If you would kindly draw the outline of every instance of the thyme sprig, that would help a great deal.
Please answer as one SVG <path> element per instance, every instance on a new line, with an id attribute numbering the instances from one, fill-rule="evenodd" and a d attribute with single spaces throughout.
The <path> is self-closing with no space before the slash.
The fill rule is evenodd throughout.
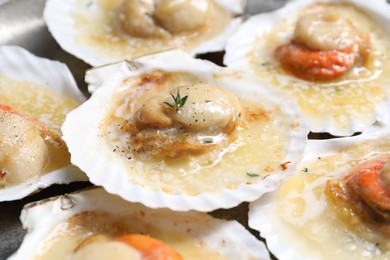
<path id="1" fill-rule="evenodd" d="M 170 94 L 173 99 L 174 103 L 172 104 L 168 102 L 162 102 L 166 105 L 173 109 L 177 112 L 178 112 L 180 108 L 184 106 L 188 98 L 188 95 L 187 95 L 182 98 L 180 95 L 180 93 L 178 89 L 175 97 L 171 92 Z"/>
<path id="2" fill-rule="evenodd" d="M 259 177 L 259 174 L 251 172 L 246 172 L 246 174 L 250 177 Z"/>

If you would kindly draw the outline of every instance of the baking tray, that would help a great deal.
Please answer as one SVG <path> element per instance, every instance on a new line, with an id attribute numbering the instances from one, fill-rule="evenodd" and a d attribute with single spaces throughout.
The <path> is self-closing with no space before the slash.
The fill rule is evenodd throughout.
<path id="1" fill-rule="evenodd" d="M 42 16 L 43 10 L 46 0 L 0 0 L 0 45 L 16 45 L 26 49 L 38 56 L 44 57 L 62 62 L 68 65 L 81 91 L 88 97 L 87 86 L 84 80 L 85 71 L 91 67 L 89 65 L 62 50 L 48 31 Z M 79 182 L 66 185 L 55 185 L 48 188 L 21 200 L 0 203 L 0 260 L 5 259 L 11 255 L 19 246 L 23 239 L 25 232 L 22 227 L 19 217 L 22 209 L 25 204 L 50 197 L 67 193 L 93 185 L 88 182 Z M 250 231 L 259 239 L 261 239 L 258 232 L 250 229 L 247 224 L 248 203 L 243 203 L 234 208 L 226 210 L 222 209 L 211 212 L 212 216 L 232 220 L 236 220 L 246 227 Z M 257 13 L 266 12 L 279 8 L 284 5 L 285 0 L 259 0 L 247 1 L 246 15 L 252 15 Z M 199 58 L 211 60 L 221 66 L 223 53 L 208 54 L 202 55 Z"/>

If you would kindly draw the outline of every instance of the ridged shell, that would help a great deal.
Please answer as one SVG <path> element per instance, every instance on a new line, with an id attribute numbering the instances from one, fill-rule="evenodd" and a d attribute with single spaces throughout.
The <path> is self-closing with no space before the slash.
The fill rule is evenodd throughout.
<path id="1" fill-rule="evenodd" d="M 275 189 L 280 182 L 291 173 L 299 161 L 307 139 L 308 128 L 301 118 L 297 106 L 290 98 L 283 96 L 251 77 L 241 72 L 228 70 L 207 61 L 197 60 L 180 51 L 172 51 L 143 57 L 130 62 L 122 62 L 91 70 L 86 74 L 86 79 L 93 94 L 91 98 L 81 106 L 68 114 L 62 129 L 64 134 L 64 138 L 71 152 L 71 161 L 87 173 L 92 183 L 102 186 L 110 193 L 117 194 L 129 201 L 142 203 L 153 208 L 167 207 L 171 209 L 181 211 L 193 209 L 201 211 L 209 211 L 219 208 L 227 208 L 235 206 L 244 201 L 252 201 L 264 193 Z M 152 70 L 173 71 L 178 71 L 200 77 L 207 82 L 227 88 L 239 97 L 266 104 L 281 112 L 271 120 L 283 128 L 286 142 L 280 144 L 284 151 L 280 163 L 290 162 L 287 170 L 273 169 L 268 178 L 253 178 L 253 183 L 240 183 L 237 187 L 229 188 L 220 185 L 213 187 L 214 191 L 202 192 L 196 195 L 186 194 L 181 186 L 177 187 L 181 192 L 174 194 L 163 191 L 161 187 L 157 190 L 151 190 L 143 187 L 138 183 L 130 183 L 129 178 L 133 174 L 125 165 L 122 158 L 109 148 L 103 138 L 99 138 L 99 124 L 107 112 L 108 104 L 124 80 Z M 236 174 L 242 174 L 246 176 L 244 171 Z"/>
<path id="2" fill-rule="evenodd" d="M 322 83 L 318 82 L 305 87 L 323 91 L 319 98 L 308 96 L 304 99 L 303 94 L 295 93 L 295 89 L 304 85 L 307 82 L 285 74 L 280 74 L 275 70 L 264 75 L 265 71 L 260 75 L 258 71 L 258 67 L 275 60 L 271 54 L 261 54 L 262 60 L 256 60 L 260 49 L 265 53 L 272 53 L 272 46 L 267 46 L 265 34 L 275 31 L 276 25 L 283 23 L 283 32 L 275 35 L 276 42 L 284 44 L 290 41 L 292 33 L 284 28 L 289 28 L 291 23 L 304 8 L 316 3 L 349 3 L 361 9 L 390 36 L 390 5 L 384 0 L 363 1 L 355 0 L 334 1 L 330 0 L 323 1 L 309 0 L 288 1 L 284 7 L 274 12 L 255 15 L 251 17 L 229 38 L 224 59 L 226 65 L 234 69 L 243 69 L 265 80 L 269 76 L 268 82 L 272 81 L 272 86 L 290 93 L 301 99 L 300 104 L 304 115 L 308 121 L 312 132 L 326 132 L 336 136 L 349 136 L 355 133 L 360 132 L 378 120 L 389 122 L 388 111 L 390 111 L 390 85 L 389 81 L 379 82 L 379 86 L 370 88 L 373 92 L 365 93 L 365 87 L 371 78 L 365 79 L 360 82 L 360 87 L 355 96 L 368 97 L 366 103 L 376 104 L 362 112 L 361 104 L 353 101 L 348 96 L 344 97 L 345 104 L 341 106 L 337 103 L 327 103 L 322 107 L 322 103 L 339 91 L 337 83 L 329 82 Z M 356 88 L 354 82 L 350 83 L 346 80 L 344 94 Z M 333 111 L 328 107 L 337 105 L 337 110 Z M 321 107 L 320 113 L 315 111 Z"/>
<path id="3" fill-rule="evenodd" d="M 46 4 L 44 12 L 44 18 L 48 26 L 49 30 L 62 48 L 66 51 L 85 61 L 85 62 L 94 66 L 98 66 L 127 59 L 136 58 L 132 56 L 126 55 L 119 57 L 114 57 L 108 52 L 106 53 L 90 45 L 82 43 L 77 39 L 78 35 L 85 35 L 89 33 L 81 31 L 74 18 L 74 10 L 85 10 L 87 19 L 95 19 L 105 12 L 94 6 L 94 0 L 90 1 L 82 1 L 72 0 L 68 1 L 54 0 L 49 0 Z M 218 35 L 200 44 L 189 51 L 193 55 L 218 51 L 222 51 L 226 44 L 227 38 L 234 32 L 241 22 L 241 18 L 232 18 L 224 30 Z M 216 0 L 215 2 L 234 16 L 242 14 L 244 5 L 244 0 Z M 165 50 L 166 49 L 154 49 L 149 52 L 144 54 L 149 54 Z M 180 46 L 175 47 L 180 49 Z"/>
<path id="4" fill-rule="evenodd" d="M 48 238 L 50 234 L 58 224 L 79 213 L 84 212 L 105 212 L 112 216 L 127 216 L 130 218 L 135 217 L 145 225 L 152 226 L 173 232 L 183 233 L 195 238 L 198 244 L 202 244 L 210 250 L 220 253 L 228 259 L 260 259 L 265 260 L 270 258 L 264 244 L 251 235 L 245 228 L 235 221 L 228 221 L 214 218 L 206 214 L 193 211 L 177 213 L 167 209 L 150 209 L 140 204 L 130 203 L 117 196 L 106 193 L 103 188 L 94 188 L 88 190 L 61 196 L 26 205 L 22 211 L 21 218 L 24 228 L 28 230 L 23 242 L 18 251 L 8 259 L 30 259 L 39 249 L 42 245 L 42 241 Z M 170 237 L 168 232 L 164 237 Z"/>
<path id="5" fill-rule="evenodd" d="M 338 179 L 342 178 L 356 165 L 378 155 L 390 152 L 390 129 L 382 124 L 376 124 L 367 129 L 364 133 L 358 136 L 325 140 L 309 140 L 308 144 L 305 149 L 304 158 L 298 166 L 296 174 L 285 180 L 278 189 L 251 203 L 249 207 L 249 226 L 254 229 L 260 231 L 262 237 L 266 239 L 267 246 L 271 253 L 281 260 L 304 259 L 389 259 L 390 251 L 383 251 L 381 255 L 379 243 L 389 245 L 390 239 L 377 241 L 378 245 L 361 238 L 349 229 L 346 224 L 336 216 L 328 200 L 324 190 L 327 180 Z M 328 167 L 333 170 L 327 171 Z"/>
<path id="6" fill-rule="evenodd" d="M 46 85 L 73 98 L 77 102 L 81 104 L 85 98 L 78 88 L 71 73 L 65 64 L 58 62 L 38 57 L 19 47 L 13 46 L 2 46 L 0 49 L 0 75 L 12 79 Z M 87 180 L 86 176 L 75 166 L 70 165 L 68 166 L 40 176 L 27 182 L 4 188 L 0 188 L 0 201 L 7 201 L 19 199 L 39 190 L 47 187 L 53 184 L 66 184 L 75 181 L 83 181 Z"/>

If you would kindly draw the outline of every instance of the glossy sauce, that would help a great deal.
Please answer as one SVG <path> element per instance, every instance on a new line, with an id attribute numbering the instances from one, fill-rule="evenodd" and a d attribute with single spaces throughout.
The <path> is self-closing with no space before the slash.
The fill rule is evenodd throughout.
<path id="1" fill-rule="evenodd" d="M 259 36 L 255 42 L 251 51 L 248 55 L 252 68 L 260 76 L 274 86 L 290 93 L 296 98 L 304 114 L 309 120 L 311 125 L 318 126 L 327 125 L 327 117 L 336 124 L 339 130 L 348 129 L 353 121 L 357 121 L 369 125 L 375 121 L 375 110 L 378 104 L 388 100 L 388 88 L 390 84 L 390 41 L 389 32 L 385 30 L 362 11 L 348 4 L 318 4 L 307 7 L 297 15 L 279 22 L 269 31 Z M 355 23 L 357 28 L 369 35 L 369 47 L 364 50 L 368 53 L 362 53 L 365 57 L 364 62 L 357 62 L 351 70 L 336 80 L 324 82 L 312 82 L 298 79 L 283 71 L 274 57 L 274 51 L 278 46 L 291 42 L 298 17 L 307 13 L 322 10 L 333 10 L 341 12 Z"/>
<path id="2" fill-rule="evenodd" d="M 75 108 L 78 104 L 71 98 L 61 93 L 60 93 L 45 85 L 32 83 L 25 81 L 19 81 L 6 78 L 0 76 L 0 104 L 5 104 L 13 107 L 18 110 L 22 111 L 29 114 L 38 119 L 47 125 L 59 131 L 67 113 Z"/>
<path id="3" fill-rule="evenodd" d="M 43 242 L 43 246 L 39 249 L 37 255 L 34 256 L 34 260 L 55 259 L 69 259 L 70 256 L 80 240 L 92 234 L 103 234 L 108 236 L 115 237 L 130 234 L 145 234 L 160 240 L 173 248 L 178 252 L 186 259 L 224 259 L 222 255 L 208 248 L 201 240 L 191 235 L 191 230 L 187 230 L 182 232 L 164 229 L 159 227 L 154 223 L 148 223 L 139 216 L 116 216 L 103 212 L 85 212 L 74 216 L 65 222 L 61 223 L 55 228 L 50 236 Z"/>
<path id="4" fill-rule="evenodd" d="M 185 32 L 171 35 L 167 38 L 160 39 L 156 38 L 139 38 L 128 35 L 119 28 L 115 20 L 118 14 L 119 7 L 123 2 L 123 0 L 83 0 L 78 3 L 78 10 L 74 10 L 75 23 L 79 32 L 76 39 L 80 44 L 98 49 L 99 53 L 116 60 L 122 60 L 125 58 L 131 58 L 174 48 L 178 48 L 189 51 L 204 42 L 212 38 L 223 31 L 232 16 L 224 10 L 213 1 L 210 1 L 210 8 L 207 21 L 204 26 L 193 31 Z"/>
<path id="5" fill-rule="evenodd" d="M 145 158 L 135 153 L 129 142 L 129 136 L 123 128 L 124 122 L 131 113 L 134 106 L 134 100 L 139 100 L 142 95 L 142 91 L 157 91 L 161 88 L 180 86 L 184 83 L 200 83 L 201 79 L 182 73 L 168 73 L 154 72 L 159 78 L 160 85 L 142 80 L 124 81 L 123 86 L 114 98 L 111 110 L 101 126 L 101 137 L 106 139 L 111 150 L 122 158 L 129 175 L 129 181 L 140 185 L 149 190 L 162 190 L 168 193 L 184 193 L 194 195 L 204 192 L 216 191 L 223 188 L 234 189 L 241 184 L 251 185 L 276 172 L 281 172 L 288 167 L 288 163 L 284 166 L 285 146 L 288 141 L 288 129 L 300 126 L 291 126 L 289 120 L 278 107 L 272 105 L 272 109 L 265 105 L 251 102 L 243 99 L 239 99 L 244 112 L 251 115 L 239 120 L 248 120 L 247 127 L 238 126 L 230 136 L 234 136 L 233 141 L 227 146 L 222 146 L 197 156 L 189 155 L 171 159 L 165 159 Z M 257 173 L 258 177 L 251 177 L 247 173 Z M 136 88 L 137 84 L 143 84 L 142 90 Z"/>
<path id="6" fill-rule="evenodd" d="M 45 85 L 32 83 L 25 81 L 19 81 L 0 76 L 0 104 L 8 105 L 23 113 L 33 116 L 51 128 L 60 135 L 60 128 L 65 118 L 66 114 L 77 106 L 78 104 L 71 98 L 62 93 L 56 91 Z M 50 162 L 45 168 L 43 173 L 47 173 L 65 166 L 70 163 L 70 155 L 64 142 L 58 146 L 52 139 L 45 140 L 50 158 L 49 157 Z"/>
<path id="7" fill-rule="evenodd" d="M 283 230 L 283 238 L 287 241 L 304 241 L 295 245 L 303 255 L 310 256 L 317 255 L 319 259 L 390 259 L 390 239 L 366 225 L 357 217 L 351 214 L 347 208 L 339 208 L 329 200 L 325 193 L 326 184 L 327 180 L 342 180 L 350 169 L 370 158 L 376 157 L 379 153 L 390 153 L 390 138 L 383 138 L 382 140 L 368 141 L 362 144 L 338 151 L 338 153 L 316 159 L 302 166 L 296 174 L 285 181 L 281 186 L 277 194 L 277 202 L 272 210 L 280 217 L 279 227 Z"/>

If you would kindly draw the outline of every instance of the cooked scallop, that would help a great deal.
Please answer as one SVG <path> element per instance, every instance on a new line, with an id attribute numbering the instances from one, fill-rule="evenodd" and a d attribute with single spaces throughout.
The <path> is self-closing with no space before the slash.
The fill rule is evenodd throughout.
<path id="1" fill-rule="evenodd" d="M 123 62 L 94 69 L 88 72 L 86 78 L 93 93 L 91 99 L 69 114 L 63 126 L 64 138 L 71 152 L 71 161 L 89 175 L 91 182 L 104 187 L 107 191 L 117 194 L 130 201 L 141 202 L 151 207 L 167 207 L 179 210 L 197 209 L 203 211 L 234 206 L 243 201 L 249 201 L 272 189 L 294 169 L 306 141 L 307 127 L 302 120 L 295 104 L 242 72 L 227 70 L 206 61 L 194 59 L 182 52 L 173 51 L 144 57 L 129 62 Z"/>
<path id="2" fill-rule="evenodd" d="M 377 121 L 388 121 L 387 112 L 390 108 L 389 93 L 390 53 L 388 47 L 390 43 L 390 6 L 383 0 L 376 0 L 368 2 L 355 0 L 345 2 L 333 1 L 300 0 L 288 2 L 284 8 L 271 13 L 256 15 L 247 20 L 229 39 L 224 60 L 228 67 L 247 70 L 277 89 L 287 92 L 296 98 L 313 132 L 326 132 L 338 136 L 348 136 L 363 130 Z"/>
<path id="3" fill-rule="evenodd" d="M 243 1 L 239 0 L 134 0 L 74 0 L 70 1 L 50 0 L 45 6 L 44 17 L 50 31 L 63 49 L 82 59 L 89 64 L 96 66 L 132 58 L 175 48 L 184 50 L 194 55 L 202 53 L 220 51 L 224 49 L 227 38 L 237 27 L 241 22 L 240 16 L 243 11 Z"/>
<path id="4" fill-rule="evenodd" d="M 151 209 L 139 204 L 130 203 L 117 196 L 106 193 L 103 188 L 94 188 L 76 193 L 65 195 L 26 205 L 22 211 L 21 220 L 24 226 L 28 231 L 19 249 L 8 259 L 135 259 L 139 260 L 156 259 L 169 259 L 173 260 L 188 259 L 256 259 L 265 260 L 270 259 L 269 254 L 263 242 L 258 240 L 236 221 L 228 221 L 214 218 L 207 214 L 193 211 L 185 212 L 176 212 L 166 209 Z"/>
<path id="5" fill-rule="evenodd" d="M 66 145 L 62 138 L 60 128 L 68 112 L 78 106 L 85 99 L 77 87 L 68 69 L 62 64 L 37 57 L 18 47 L 2 46 L 0 50 L 0 201 L 5 201 L 19 199 L 48 186 L 55 183 L 66 183 L 79 180 L 86 180 L 85 176 L 75 167 L 70 165 L 70 155 Z"/>
<path id="6" fill-rule="evenodd" d="M 388 181 L 390 152 L 390 129 L 386 126 L 378 124 L 370 128 L 362 135 L 351 137 L 328 140 L 310 140 L 305 151 L 303 159 L 294 175 L 285 180 L 277 190 L 250 204 L 249 221 L 249 226 L 259 231 L 266 240 L 269 250 L 280 259 L 386 259 L 390 258 L 389 217 L 390 186 Z"/>
<path id="7" fill-rule="evenodd" d="M 48 149 L 41 134 L 35 125 L 28 120 L 16 114 L 6 111 L 0 111 L 0 173 L 1 177 L 0 182 L 2 184 L 18 184 L 41 174 L 49 161 Z"/>

